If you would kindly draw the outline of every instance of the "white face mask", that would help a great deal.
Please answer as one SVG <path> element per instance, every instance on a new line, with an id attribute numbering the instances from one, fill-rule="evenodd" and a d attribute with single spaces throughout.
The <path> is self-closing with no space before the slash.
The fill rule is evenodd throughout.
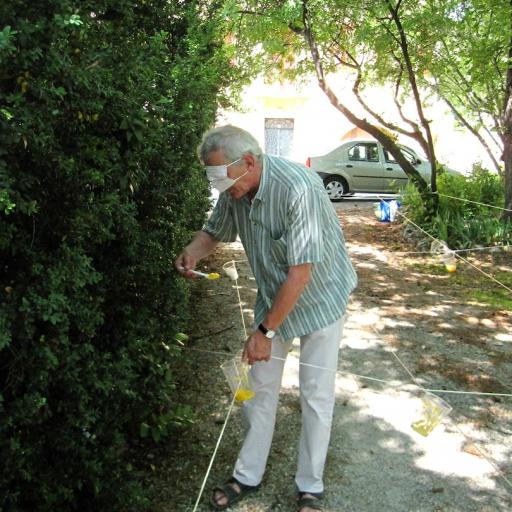
<path id="1" fill-rule="evenodd" d="M 242 175 L 234 180 L 228 177 L 227 172 L 227 168 L 241 160 L 241 158 L 239 158 L 231 163 L 215 166 L 206 166 L 207 179 L 210 181 L 212 187 L 216 189 L 221 193 L 228 189 L 232 186 L 240 179 L 247 174 L 247 172 Z"/>

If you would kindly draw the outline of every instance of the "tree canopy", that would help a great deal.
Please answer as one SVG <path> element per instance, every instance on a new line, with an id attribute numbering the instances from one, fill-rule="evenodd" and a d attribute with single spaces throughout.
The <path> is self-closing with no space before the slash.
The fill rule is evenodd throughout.
<path id="1" fill-rule="evenodd" d="M 251 54 L 245 53 L 252 65 L 271 76 L 279 75 L 295 79 L 313 74 L 333 105 L 353 123 L 368 132 L 383 143 L 422 191 L 427 192 L 413 166 L 404 161 L 399 149 L 382 128 L 410 137 L 419 143 L 431 163 L 432 169 L 430 192 L 436 192 L 436 172 L 438 168 L 428 106 L 442 98 L 460 112 L 459 123 L 465 115 L 474 133 L 485 132 L 490 139 L 506 139 L 507 74 L 509 67 L 510 29 L 498 20 L 510 20 L 510 4 L 504 1 L 483 1 L 427 0 L 423 2 L 380 0 L 326 0 L 284 0 L 277 2 L 262 0 L 229 0 L 226 8 L 237 43 L 242 47 L 256 48 Z M 352 89 L 362 108 L 362 115 L 348 108 L 329 82 L 329 73 L 341 73 L 352 80 Z M 365 90 L 378 84 L 386 87 L 393 92 L 394 115 L 389 115 L 390 105 L 372 105 L 365 99 Z M 504 180 L 510 183 L 510 173 L 505 150 L 504 155 Z M 474 30 L 480 19 L 485 19 L 483 25 Z M 498 161 L 494 143 L 493 158 Z M 507 204 L 512 200 L 508 191 Z"/>

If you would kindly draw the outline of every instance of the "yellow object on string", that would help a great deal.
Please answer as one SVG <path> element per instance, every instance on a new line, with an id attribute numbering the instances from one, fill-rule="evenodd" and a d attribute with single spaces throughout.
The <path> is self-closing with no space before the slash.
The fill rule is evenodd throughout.
<path id="1" fill-rule="evenodd" d="M 244 401 L 252 399 L 255 395 L 255 392 L 251 390 L 245 389 L 240 389 L 236 392 L 235 396 L 235 400 L 238 401 Z"/>
<path id="2" fill-rule="evenodd" d="M 447 414 L 450 412 L 451 408 L 445 401 L 430 393 L 426 393 L 422 400 L 422 411 L 421 413 L 422 417 L 418 420 L 413 422 L 411 426 L 415 431 L 423 436 L 428 436 Z"/>
<path id="3" fill-rule="evenodd" d="M 211 280 L 216 280 L 220 278 L 220 274 L 218 273 L 212 272 L 207 275 L 207 278 Z"/>
<path id="4" fill-rule="evenodd" d="M 452 251 L 448 249 L 447 251 L 441 254 L 441 258 L 445 266 L 445 269 L 450 273 L 456 272 L 457 266 L 457 259 L 454 251 Z"/>

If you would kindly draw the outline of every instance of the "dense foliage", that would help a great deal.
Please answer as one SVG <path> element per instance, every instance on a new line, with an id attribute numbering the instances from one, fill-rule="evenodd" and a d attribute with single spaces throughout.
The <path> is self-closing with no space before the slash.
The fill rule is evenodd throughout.
<path id="1" fill-rule="evenodd" d="M 473 247 L 477 245 L 488 246 L 506 244 L 512 244 L 512 224 L 499 219 L 504 205 L 504 185 L 498 175 L 483 168 L 479 165 L 475 165 L 472 174 L 467 177 L 460 175 L 444 173 L 439 176 L 438 191 L 440 195 L 439 202 L 439 208 L 434 218 L 427 220 L 424 209 L 424 205 L 415 187 L 409 186 L 402 193 L 402 199 L 406 216 L 433 236 L 446 242 L 450 248 L 456 249 Z"/>
<path id="2" fill-rule="evenodd" d="M 422 85 L 446 102 L 458 123 L 471 132 L 486 151 L 496 171 L 502 176 L 505 186 L 505 204 L 508 210 L 512 210 L 512 118 L 510 114 L 512 103 L 512 33 L 511 28 L 512 4 L 505 0 L 428 0 L 420 9 L 429 20 L 428 25 L 435 28 L 435 45 L 430 52 L 417 52 L 416 59 L 427 72 L 422 74 Z M 512 211 L 504 210 L 502 216 L 503 221 L 512 220 Z"/>
<path id="3" fill-rule="evenodd" d="M 143 495 L 139 492 L 136 463 L 129 460 L 130 447 L 137 438 L 159 440 L 188 418 L 173 393 L 172 363 L 178 356 L 172 341 L 183 320 L 188 290 L 172 270 L 172 262 L 194 228 L 200 227 L 208 201 L 208 187 L 194 153 L 201 134 L 214 120 L 219 89 L 228 83 L 232 74 L 212 2 L 165 0 L 4 0 L 0 5 L 0 253 L 1 268 L 0 351 L 0 510 L 62 511 L 71 510 L 120 510 L 126 504 L 143 506 Z"/>

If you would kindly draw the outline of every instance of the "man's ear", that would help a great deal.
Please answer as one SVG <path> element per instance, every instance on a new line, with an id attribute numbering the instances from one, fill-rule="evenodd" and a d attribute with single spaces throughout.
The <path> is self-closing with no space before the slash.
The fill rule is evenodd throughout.
<path id="1" fill-rule="evenodd" d="M 248 171 L 252 171 L 254 169 L 258 162 L 256 158 L 251 154 L 250 153 L 243 155 L 243 157 L 242 157 L 245 162 L 247 166 Z"/>

